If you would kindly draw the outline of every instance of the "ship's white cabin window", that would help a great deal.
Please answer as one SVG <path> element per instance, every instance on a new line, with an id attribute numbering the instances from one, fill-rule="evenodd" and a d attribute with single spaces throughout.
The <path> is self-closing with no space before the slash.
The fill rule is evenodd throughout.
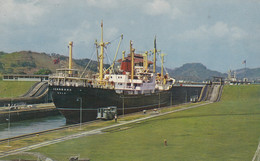
<path id="1" fill-rule="evenodd" d="M 118 79 L 122 79 L 122 76 L 118 76 Z"/>

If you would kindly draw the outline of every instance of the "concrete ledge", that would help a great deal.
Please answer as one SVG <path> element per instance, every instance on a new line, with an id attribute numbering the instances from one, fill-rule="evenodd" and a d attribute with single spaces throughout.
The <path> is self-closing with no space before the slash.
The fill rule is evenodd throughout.
<path id="1" fill-rule="evenodd" d="M 39 108 L 24 109 L 18 110 L 10 111 L 10 118 L 11 122 L 18 121 L 26 120 L 31 119 L 44 117 L 58 115 L 60 114 L 58 110 L 53 106 L 49 107 L 41 108 Z M 0 116 L 0 123 L 6 123 L 9 118 L 9 112 L 8 110 L 6 111 L 1 111 Z"/>

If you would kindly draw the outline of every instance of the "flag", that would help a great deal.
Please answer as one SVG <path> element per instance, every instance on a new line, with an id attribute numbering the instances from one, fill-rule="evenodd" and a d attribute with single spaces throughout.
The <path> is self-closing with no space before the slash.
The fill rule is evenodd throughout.
<path id="1" fill-rule="evenodd" d="M 245 59 L 242 63 L 242 64 L 246 64 L 246 60 Z"/>

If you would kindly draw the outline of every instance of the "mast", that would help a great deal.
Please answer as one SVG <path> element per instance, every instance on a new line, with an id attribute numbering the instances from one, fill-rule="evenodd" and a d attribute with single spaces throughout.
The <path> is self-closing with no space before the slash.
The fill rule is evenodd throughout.
<path id="1" fill-rule="evenodd" d="M 132 42 L 130 39 L 130 47 L 131 61 L 131 79 L 133 83 L 134 71 L 134 49 L 132 47 Z"/>
<path id="2" fill-rule="evenodd" d="M 143 66 L 146 71 L 147 71 L 148 67 L 148 51 L 147 51 L 142 55 L 144 56 L 143 61 Z"/>
<path id="3" fill-rule="evenodd" d="M 157 72 L 156 71 L 156 55 L 157 51 L 156 46 L 156 37 L 155 35 L 154 42 L 154 47 L 153 52 L 154 56 L 153 61 L 153 73 Z"/>
<path id="4" fill-rule="evenodd" d="M 103 67 L 104 53 L 104 49 L 103 34 L 103 20 L 101 23 L 101 40 L 100 45 L 101 49 L 100 54 L 100 61 L 99 76 L 101 82 L 103 79 Z"/>
<path id="5" fill-rule="evenodd" d="M 122 51 L 122 61 L 126 60 L 125 59 L 125 51 Z"/>
<path id="6" fill-rule="evenodd" d="M 99 71 L 99 57 L 98 48 L 98 44 L 97 40 L 95 40 L 96 50 L 97 57 L 98 69 Z"/>
<path id="7" fill-rule="evenodd" d="M 161 54 L 161 76 L 163 79 L 163 68 L 164 58 L 165 54 Z"/>
<path id="8" fill-rule="evenodd" d="M 69 74 L 72 74 L 72 70 L 71 72 L 72 66 L 72 51 L 73 43 L 71 40 L 69 43 L 69 67 L 70 71 L 69 69 Z"/>
<path id="9" fill-rule="evenodd" d="M 100 61 L 99 70 L 99 77 L 101 83 L 103 80 L 103 68 L 104 54 L 104 47 L 108 44 L 110 43 L 108 42 L 103 42 L 103 21 L 101 21 L 101 40 L 99 44 L 100 48 L 100 53 L 99 57 Z"/>

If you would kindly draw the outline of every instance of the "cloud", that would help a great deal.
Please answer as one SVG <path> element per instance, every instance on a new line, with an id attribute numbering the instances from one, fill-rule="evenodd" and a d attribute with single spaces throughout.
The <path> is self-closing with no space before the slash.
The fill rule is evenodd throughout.
<path id="1" fill-rule="evenodd" d="M 0 23 L 3 24 L 15 23 L 18 24 L 26 24 L 33 25 L 37 23 L 39 17 L 43 15 L 44 14 L 44 10 L 41 7 L 37 6 L 37 1 L 22 1 L 20 2 L 12 0 L 7 0 L 9 1 L 1 1 L 0 4 Z"/>
<path id="2" fill-rule="evenodd" d="M 107 36 L 109 40 L 110 38 L 110 40 L 115 37 L 119 35 L 119 30 L 117 28 L 113 27 L 109 27 L 108 29 L 107 27 L 106 34 L 106 38 Z"/>
<path id="3" fill-rule="evenodd" d="M 91 53 L 89 48 L 92 48 L 95 39 L 100 40 L 100 21 L 104 19 L 104 41 L 109 41 L 113 40 L 123 32 L 125 37 L 121 47 L 128 49 L 128 40 L 131 39 L 139 43 L 134 43 L 137 49 L 143 48 L 146 49 L 150 47 L 150 42 L 153 41 L 153 35 L 157 34 L 159 48 L 170 53 L 175 50 L 179 54 L 180 60 L 193 61 L 202 58 L 211 61 L 213 53 L 238 54 L 254 54 L 254 59 L 259 58 L 259 43 L 260 38 L 259 25 L 259 0 L 252 0 L 248 1 L 238 0 L 239 2 L 233 0 L 227 1 L 175 0 L 133 0 L 129 1 L 123 0 L 77 0 L 76 2 L 69 0 L 5 0 L 0 0 L 0 30 L 2 31 L 0 39 L 2 46 L 1 50 L 8 52 L 23 50 L 30 50 L 48 52 L 67 53 L 66 48 L 68 41 L 73 41 L 75 46 L 75 53 L 78 53 L 78 57 L 87 57 L 82 53 Z M 193 60 L 183 55 L 195 55 Z M 174 39 L 171 40 L 170 35 L 174 35 Z M 117 48 L 117 42 L 109 46 L 115 45 Z M 175 61 L 174 56 L 171 61 Z M 225 55 L 221 57 L 226 59 Z"/>
<path id="4" fill-rule="evenodd" d="M 83 21 L 81 24 L 71 30 L 69 29 L 63 29 L 60 34 L 60 40 L 58 41 L 68 43 L 66 42 L 72 41 L 76 44 L 75 45 L 79 44 L 83 44 L 87 45 L 90 44 L 94 44 L 95 39 L 97 39 L 98 43 L 100 40 L 100 36 L 101 34 L 99 28 L 97 29 L 98 33 L 92 31 L 94 30 L 90 29 L 93 27 L 90 22 L 86 21 Z M 104 41 L 112 40 L 114 38 L 120 34 L 117 33 L 119 33 L 118 29 L 114 27 L 105 27 L 104 30 Z M 101 27 L 99 26 L 94 26 L 97 27 Z"/>
<path id="5" fill-rule="evenodd" d="M 225 39 L 231 41 L 235 41 L 240 40 L 246 37 L 247 35 L 247 33 L 243 30 L 240 28 L 236 26 L 228 26 L 228 24 L 226 24 L 220 21 L 221 22 L 217 22 L 212 26 L 210 26 L 202 25 L 197 28 L 193 30 L 189 30 L 184 32 L 184 33 L 177 35 L 178 39 L 185 40 L 194 40 L 192 39 L 199 40 L 208 40 L 213 38 L 218 39 Z"/>
<path id="6" fill-rule="evenodd" d="M 216 37 L 224 37 L 229 34 L 230 30 L 228 27 L 228 25 L 222 22 L 218 22 L 213 26 L 212 26 L 205 30 L 209 33 L 207 34 L 210 35 L 210 34 Z"/>
<path id="7" fill-rule="evenodd" d="M 143 4 L 144 8 L 144 12 L 147 14 L 152 16 L 157 15 L 168 15 L 173 19 L 177 18 L 178 16 L 182 14 L 182 12 L 177 7 L 173 7 L 168 1 L 164 0 L 154 0 L 151 2 L 147 2 L 147 4 Z"/>
<path id="8" fill-rule="evenodd" d="M 62 37 L 61 38 L 63 42 L 65 40 L 66 42 L 73 41 L 78 41 L 75 43 L 80 42 L 89 42 L 91 39 L 93 42 L 92 36 L 94 36 L 94 35 L 90 33 L 92 32 L 88 32 L 90 28 L 90 26 L 89 22 L 83 21 L 82 23 L 72 30 L 66 29 L 63 30 L 61 35 L 66 35 L 66 38 Z"/>
<path id="9" fill-rule="evenodd" d="M 94 7 L 106 9 L 109 8 L 114 8 L 118 7 L 118 1 L 116 0 L 87 0 L 87 4 Z"/>
<path id="10" fill-rule="evenodd" d="M 155 0 L 152 2 L 148 2 L 146 6 L 145 4 L 145 12 L 150 15 L 159 15 L 167 13 L 171 10 L 171 6 L 170 5 L 167 1 L 163 0 Z"/>
<path id="11" fill-rule="evenodd" d="M 247 37 L 248 34 L 244 31 L 238 27 L 233 27 L 229 30 L 231 31 L 231 36 L 233 40 L 239 40 L 245 38 L 243 37 Z"/>

